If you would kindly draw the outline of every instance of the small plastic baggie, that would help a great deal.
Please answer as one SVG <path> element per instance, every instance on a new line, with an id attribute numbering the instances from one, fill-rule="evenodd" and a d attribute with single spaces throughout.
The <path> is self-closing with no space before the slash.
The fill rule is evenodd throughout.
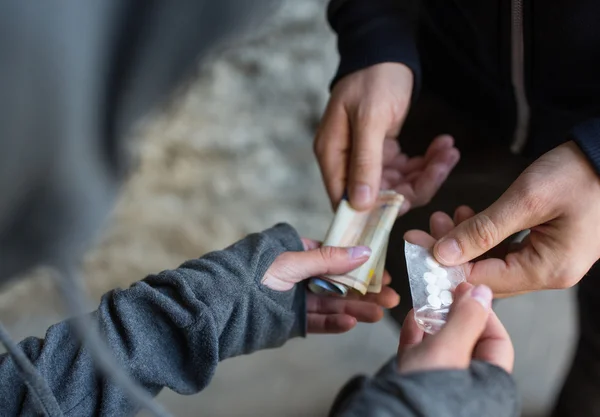
<path id="1" fill-rule="evenodd" d="M 466 279 L 462 266 L 452 267 L 447 267 L 440 264 L 435 260 L 429 249 L 405 241 L 405 255 L 414 311 L 415 319 L 419 327 L 428 333 L 433 334 L 440 330 L 446 322 L 448 313 L 453 300 L 453 294 L 456 287 Z"/>

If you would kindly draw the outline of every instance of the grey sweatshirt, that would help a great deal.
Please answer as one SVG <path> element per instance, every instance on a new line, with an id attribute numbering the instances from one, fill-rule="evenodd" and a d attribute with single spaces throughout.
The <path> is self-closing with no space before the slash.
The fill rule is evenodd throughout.
<path id="1" fill-rule="evenodd" d="M 220 360 L 280 346 L 291 338 L 306 335 L 305 289 L 300 285 L 287 292 L 276 292 L 261 284 L 262 277 L 276 257 L 283 252 L 303 250 L 301 240 L 292 227 L 281 224 L 260 234 L 253 234 L 226 249 L 186 262 L 177 269 L 150 276 L 125 290 L 113 290 L 103 296 L 99 308 L 91 314 L 119 362 L 145 390 L 155 395 L 165 386 L 181 394 L 195 394 L 208 385 Z M 391 361 L 373 379 L 365 379 L 357 390 L 338 400 L 332 417 L 367 416 L 478 416 L 517 416 L 517 394 L 510 376 L 500 369 L 485 363 L 474 363 L 469 371 L 436 371 L 400 376 Z M 50 388 L 54 397 L 41 405 L 22 378 L 18 367 L 9 355 L 0 356 L 0 408 L 2 416 L 48 415 L 53 416 L 124 416 L 134 414 L 137 410 L 120 389 L 96 371 L 93 362 L 67 320 L 50 327 L 43 339 L 31 337 L 21 342 L 20 346 Z"/>
<path id="2" fill-rule="evenodd" d="M 0 285 L 28 267 L 42 263 L 77 263 L 105 219 L 129 165 L 124 136 L 139 117 L 163 102 L 175 85 L 196 68 L 197 61 L 238 31 L 256 24 L 278 0 L 159 0 L 138 2 L 129 0 L 27 2 L 20 0 L 5 0 L 0 7 L 0 197 Z M 178 269 L 151 276 L 125 290 L 108 292 L 92 316 L 119 362 L 145 390 L 155 395 L 165 386 L 185 395 L 197 392 L 208 384 L 219 360 L 261 349 L 279 346 L 292 337 L 305 335 L 304 289 L 300 287 L 286 293 L 275 293 L 258 282 L 279 252 L 302 249 L 297 234 L 288 226 L 279 226 L 264 233 L 251 236 L 229 248 L 186 263 Z M 124 416 L 137 411 L 120 388 L 95 370 L 89 352 L 81 345 L 69 320 L 50 327 L 44 339 L 29 338 L 20 343 L 24 359 L 29 358 L 35 367 L 29 370 L 26 359 L 17 363 L 11 356 L 0 356 L 0 415 L 99 416 Z M 333 416 L 369 415 L 434 416 L 511 416 L 516 408 L 515 388 L 506 373 L 484 364 L 480 372 L 454 371 L 399 376 L 391 366 L 336 403 Z M 443 382 L 448 378 L 464 389 L 457 392 Z"/>

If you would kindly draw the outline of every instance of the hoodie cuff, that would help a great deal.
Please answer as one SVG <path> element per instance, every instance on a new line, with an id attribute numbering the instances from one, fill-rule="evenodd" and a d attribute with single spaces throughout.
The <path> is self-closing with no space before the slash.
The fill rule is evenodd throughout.
<path id="1" fill-rule="evenodd" d="M 600 118 L 596 119 L 592 119 L 578 125 L 571 130 L 570 139 L 574 141 L 581 149 L 587 157 L 597 173 L 600 175 Z"/>
<path id="2" fill-rule="evenodd" d="M 331 89 L 342 78 L 349 74 L 376 64 L 390 62 L 403 64 L 410 68 L 414 75 L 413 98 L 418 95 L 421 76 L 418 54 L 413 33 L 413 26 L 410 20 L 411 13 L 394 0 L 385 0 L 353 1 L 331 1 L 328 11 L 328 19 L 332 27 L 338 36 L 338 49 L 340 57 L 340 62 L 335 76 L 330 86 Z"/>

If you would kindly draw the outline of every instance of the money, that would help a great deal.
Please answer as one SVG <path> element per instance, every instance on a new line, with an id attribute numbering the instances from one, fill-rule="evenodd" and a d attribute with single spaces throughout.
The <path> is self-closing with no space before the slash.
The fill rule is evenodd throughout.
<path id="1" fill-rule="evenodd" d="M 323 245 L 340 247 L 367 246 L 371 249 L 372 254 L 368 261 L 358 268 L 343 275 L 328 275 L 323 277 L 310 279 L 309 288 L 316 293 L 333 293 L 344 296 L 350 291 L 354 290 L 361 294 L 372 293 L 377 293 L 381 292 L 389 235 L 404 200 L 403 196 L 393 191 L 382 191 L 379 195 L 376 204 L 370 211 L 357 211 L 352 208 L 347 200 L 342 200 L 324 240 Z"/>

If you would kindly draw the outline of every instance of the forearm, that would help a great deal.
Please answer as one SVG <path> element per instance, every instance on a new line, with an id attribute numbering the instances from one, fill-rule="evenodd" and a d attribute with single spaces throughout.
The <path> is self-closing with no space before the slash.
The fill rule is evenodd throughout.
<path id="1" fill-rule="evenodd" d="M 302 244 L 294 229 L 281 225 L 260 234 L 252 235 L 225 250 L 211 253 L 199 259 L 187 262 L 177 269 L 149 277 L 125 290 L 115 290 L 104 295 L 98 309 L 91 315 L 118 361 L 143 388 L 156 395 L 164 386 L 182 394 L 191 394 L 202 390 L 210 381 L 219 361 L 234 356 L 281 345 L 290 338 L 305 334 L 305 308 L 304 291 L 301 287 L 287 292 L 274 292 L 259 282 L 275 258 L 282 252 L 302 250 Z M 80 343 L 68 320 L 50 327 L 44 339 L 28 338 L 19 345 L 50 387 L 65 415 L 125 415 L 134 411 L 133 406 L 117 387 L 96 372 L 90 355 Z M 25 415 L 33 410 L 33 402 L 12 358 L 5 355 L 0 358 L 0 408 L 10 415 Z"/>
<path id="2" fill-rule="evenodd" d="M 420 71 L 418 55 L 414 37 L 414 30 L 417 11 L 417 0 L 331 0 L 327 12 L 328 19 L 332 28 L 338 36 L 338 49 L 340 56 L 340 63 L 332 85 L 345 75 L 378 63 L 391 62 L 402 63 L 408 66 L 413 72 L 417 84 L 420 77 Z"/>
<path id="3" fill-rule="evenodd" d="M 394 416 L 413 417 L 479 417 L 484 415 L 490 417 L 517 417 L 519 413 L 519 403 L 515 385 L 510 376 L 503 370 L 487 363 L 474 361 L 469 370 L 446 370 L 422 372 L 401 375 L 397 372 L 395 361 L 390 361 L 374 377 L 363 382 L 356 392 L 338 405 L 338 409 L 333 412 L 330 417 L 355 417 L 367 415 L 374 417 L 390 417 Z"/>

